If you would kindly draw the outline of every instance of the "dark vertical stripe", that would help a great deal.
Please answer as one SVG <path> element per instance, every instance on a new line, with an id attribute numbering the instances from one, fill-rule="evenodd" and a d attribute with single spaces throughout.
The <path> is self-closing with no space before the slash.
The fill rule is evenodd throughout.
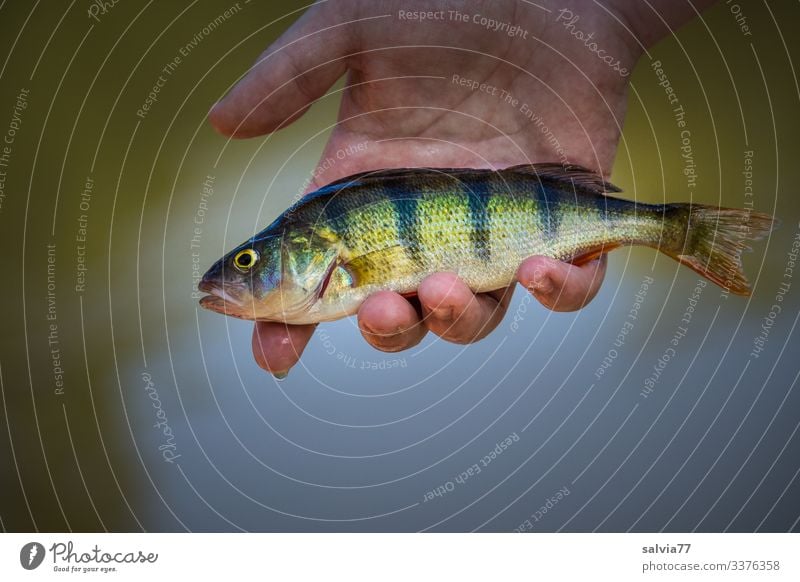
<path id="1" fill-rule="evenodd" d="M 537 205 L 537 212 L 540 225 L 544 236 L 543 237 L 545 241 L 551 241 L 557 238 L 561 220 L 561 212 L 558 197 L 558 193 L 552 191 L 546 186 L 540 182 L 534 185 L 534 192 Z M 571 192 L 570 195 L 575 195 Z"/>
<path id="2" fill-rule="evenodd" d="M 409 259 L 417 265 L 421 265 L 422 261 L 420 243 L 420 228 L 418 210 L 418 202 L 417 198 L 407 194 L 396 192 L 398 193 L 389 194 L 389 198 L 394 206 L 398 233 L 398 237 Z"/>
<path id="3" fill-rule="evenodd" d="M 595 208 L 601 220 L 607 220 L 610 216 L 610 211 L 611 209 L 609 204 L 610 200 L 606 196 L 600 195 L 593 195 L 592 198 Z"/>
<path id="4" fill-rule="evenodd" d="M 339 235 L 346 246 L 350 246 L 353 233 L 350 226 L 351 221 L 349 215 L 354 206 L 354 199 L 356 198 L 357 192 L 344 188 L 331 194 L 324 202 L 324 208 L 323 215 L 320 216 L 320 220 L 323 221 Z"/>
<path id="5" fill-rule="evenodd" d="M 491 250 L 490 229 L 491 225 L 488 204 L 491 193 L 488 180 L 481 178 L 469 183 L 461 183 L 467 197 L 470 217 L 470 239 L 475 255 L 485 262 L 489 262 L 491 258 Z"/>

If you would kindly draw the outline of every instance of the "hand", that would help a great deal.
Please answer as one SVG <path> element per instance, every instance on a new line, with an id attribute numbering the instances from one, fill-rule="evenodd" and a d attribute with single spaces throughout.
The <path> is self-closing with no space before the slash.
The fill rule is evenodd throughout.
<path id="1" fill-rule="evenodd" d="M 573 0 L 569 10 L 546 0 L 538 3 L 550 12 L 526 2 L 448 2 L 435 4 L 421 0 L 331 0 L 314 5 L 261 57 L 248 74 L 210 112 L 210 121 L 219 132 L 234 137 L 251 137 L 276 131 L 298 118 L 347 71 L 348 77 L 337 124 L 321 157 L 337 163 L 318 165 L 310 191 L 348 174 L 385 167 L 502 167 L 522 163 L 566 161 L 592 168 L 606 176 L 610 173 L 623 122 L 629 74 L 644 49 L 695 14 L 691 5 L 659 0 L 643 3 L 633 0 L 606 2 L 604 7 L 590 0 Z M 438 273 L 425 279 L 418 290 L 418 307 L 394 292 L 380 292 L 366 299 L 358 313 L 359 326 L 366 340 L 379 350 L 398 351 L 417 344 L 428 330 L 451 342 L 468 343 L 485 337 L 502 319 L 513 288 L 475 295 L 454 273 Z M 580 266 L 534 256 L 520 266 L 517 278 L 544 306 L 557 311 L 578 310 L 596 296 L 605 272 L 605 257 Z M 256 322 L 252 347 L 259 366 L 279 376 L 284 375 L 298 360 L 315 327 Z M 421 11 L 438 16 L 420 21 L 413 13 Z"/>

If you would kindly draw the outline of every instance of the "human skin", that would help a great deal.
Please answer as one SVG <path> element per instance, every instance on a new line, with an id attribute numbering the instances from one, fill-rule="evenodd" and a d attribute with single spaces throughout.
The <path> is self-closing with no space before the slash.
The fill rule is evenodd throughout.
<path id="1" fill-rule="evenodd" d="M 527 163 L 569 161 L 609 177 L 623 125 L 630 72 L 646 49 L 712 4 L 711 0 L 688 2 L 677 0 L 619 0 L 600 3 L 589 0 L 523 2 L 519 1 L 330 0 L 314 5 L 258 59 L 255 65 L 208 114 L 212 125 L 224 135 L 242 139 L 272 133 L 296 120 L 344 74 L 348 75 L 338 120 L 320 159 L 335 158 L 338 163 L 317 166 L 309 191 L 356 172 L 393 167 L 453 167 L 498 168 Z M 366 341 L 379 350 L 394 352 L 417 345 L 429 330 L 448 341 L 463 344 L 482 339 L 498 325 L 506 311 L 514 287 L 476 295 L 453 273 L 436 273 L 422 281 L 415 303 L 389 290 L 371 295 L 358 310 L 358 325 Z M 606 272 L 606 257 L 579 266 L 535 255 L 520 265 L 516 279 L 546 307 L 556 311 L 574 311 L 586 305 L 596 295 Z M 297 363 L 316 326 L 256 321 L 252 345 L 256 363 L 281 378 Z M 521 32 L 513 36 L 481 26 L 481 17 L 519 26 Z M 409 14 L 418 11 L 435 11 L 441 18 L 420 21 Z M 459 84 L 460 78 L 487 84 L 483 91 Z M 335 153 L 360 144 L 359 152 L 340 160 Z M 455 11 L 468 17 L 466 22 L 455 17 Z"/>

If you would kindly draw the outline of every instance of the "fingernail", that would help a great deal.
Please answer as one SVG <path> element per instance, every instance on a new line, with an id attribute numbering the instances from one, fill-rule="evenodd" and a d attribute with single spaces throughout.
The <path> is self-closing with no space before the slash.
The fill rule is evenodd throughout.
<path id="1" fill-rule="evenodd" d="M 272 372 L 272 374 L 276 380 L 282 380 L 286 378 L 287 377 L 289 373 L 289 369 L 285 369 L 287 370 Z"/>
<path id="2" fill-rule="evenodd" d="M 380 331 L 365 323 L 363 321 L 360 325 L 361 330 L 377 340 L 384 338 L 391 337 L 398 334 L 403 332 L 404 330 L 401 326 L 397 325 L 394 329 L 384 329 Z"/>

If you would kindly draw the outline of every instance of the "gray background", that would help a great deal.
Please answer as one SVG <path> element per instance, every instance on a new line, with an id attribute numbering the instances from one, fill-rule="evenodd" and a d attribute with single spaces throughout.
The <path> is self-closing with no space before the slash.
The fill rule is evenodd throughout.
<path id="1" fill-rule="evenodd" d="M 800 514 L 800 400 L 797 334 L 800 281 L 793 281 L 759 358 L 749 355 L 783 278 L 792 241 L 798 233 L 798 109 L 796 3 L 742 3 L 754 35 L 744 37 L 724 2 L 650 52 L 665 65 L 690 119 L 700 182 L 694 201 L 744 205 L 744 150 L 753 150 L 754 208 L 781 216 L 783 227 L 744 259 L 757 291 L 751 299 L 724 296 L 711 284 L 704 288 L 687 331 L 649 398 L 640 393 L 673 336 L 697 281 L 695 274 L 647 248 L 614 251 L 604 287 L 591 306 L 574 315 L 549 313 L 518 290 L 506 319 L 487 340 L 464 348 L 429 337 L 417 348 L 394 356 L 380 353 L 364 344 L 352 319 L 321 326 L 300 365 L 280 384 L 257 368 L 250 353 L 251 325 L 200 310 L 193 299 L 191 235 L 206 175 L 215 176 L 198 255 L 202 269 L 285 208 L 297 194 L 317 159 L 336 113 L 337 97 L 323 99 L 300 121 L 272 138 L 229 143 L 208 127 L 204 114 L 270 42 L 296 18 L 300 2 L 249 3 L 199 44 L 171 76 L 145 120 L 135 116 L 162 68 L 202 27 L 230 5 L 216 1 L 185 4 L 120 2 L 94 22 L 84 4 L 7 2 L 0 7 L 0 132 L 6 133 L 20 88 L 30 89 L 29 103 L 14 141 L 0 216 L 3 261 L 0 444 L 0 519 L 3 530 L 507 531 L 797 531 Z M 633 75 L 629 115 L 612 179 L 632 198 L 646 202 L 687 199 L 678 134 L 666 99 L 645 57 Z M 47 244 L 56 244 L 55 295 L 64 392 L 56 395 L 48 333 Z M 85 292 L 74 291 L 78 216 L 88 214 L 88 266 Z M 144 373 L 149 374 L 174 437 L 175 462 L 165 462 L 154 404 L 145 388 Z M 613 345 L 645 276 L 654 279 L 623 347 Z M 80 210 L 80 194 L 87 176 L 95 183 L 89 210 Z M 487 464 L 480 461 L 511 434 L 517 440 Z M 599 380 L 594 374 L 613 347 L 617 357 Z M 482 471 L 458 483 L 456 477 L 477 463 Z"/>

